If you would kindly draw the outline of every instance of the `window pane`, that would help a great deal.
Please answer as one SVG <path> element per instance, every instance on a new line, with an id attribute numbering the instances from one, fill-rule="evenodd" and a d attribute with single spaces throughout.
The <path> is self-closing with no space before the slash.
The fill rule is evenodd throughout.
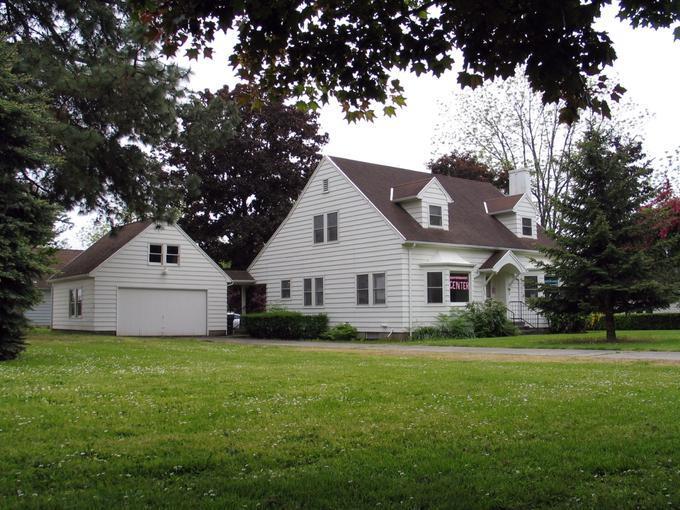
<path id="1" fill-rule="evenodd" d="M 73 317 L 75 314 L 75 302 L 74 289 L 70 289 L 69 292 L 69 317 Z"/>
<path id="2" fill-rule="evenodd" d="M 533 235 L 532 220 L 529 218 L 522 218 L 522 231 L 523 235 L 527 236 L 531 236 Z"/>
<path id="3" fill-rule="evenodd" d="M 385 273 L 377 273 L 373 275 L 373 304 L 385 304 Z"/>
<path id="4" fill-rule="evenodd" d="M 545 275 L 544 280 L 545 285 L 554 286 L 558 286 L 558 278 L 555 276 Z"/>
<path id="5" fill-rule="evenodd" d="M 338 237 L 338 227 L 337 223 L 338 217 L 338 212 L 332 213 L 327 214 L 327 219 L 326 217 L 327 225 L 327 241 L 329 242 L 333 241 L 337 241 Z"/>
<path id="6" fill-rule="evenodd" d="M 469 273 L 450 273 L 450 278 L 449 282 L 450 290 L 450 300 L 452 303 L 469 302 Z"/>
<path id="7" fill-rule="evenodd" d="M 323 215 L 319 215 L 314 217 L 313 221 L 314 223 L 314 243 L 324 243 L 324 222 Z"/>
<path id="8" fill-rule="evenodd" d="M 149 247 L 149 262 L 154 263 L 161 263 L 162 245 L 151 244 Z"/>
<path id="9" fill-rule="evenodd" d="M 303 284 L 303 288 L 304 306 L 312 306 L 312 279 L 304 279 Z"/>
<path id="10" fill-rule="evenodd" d="M 369 305 L 369 274 L 362 274 L 357 276 L 356 281 L 357 289 L 357 305 Z"/>
<path id="11" fill-rule="evenodd" d="M 524 289 L 525 298 L 530 298 L 538 296 L 538 276 L 524 276 L 524 285 L 525 291 Z"/>
<path id="12" fill-rule="evenodd" d="M 442 272 L 427 272 L 427 303 L 443 303 Z"/>
<path id="13" fill-rule="evenodd" d="M 442 226 L 442 209 L 440 206 L 430 205 L 429 208 L 429 213 L 430 219 L 429 224 L 432 226 Z"/>
<path id="14" fill-rule="evenodd" d="M 166 264 L 179 264 L 179 246 L 172 246 L 168 245 L 166 248 Z"/>
<path id="15" fill-rule="evenodd" d="M 323 285 L 323 278 L 315 278 L 315 306 L 319 306 L 323 305 L 324 301 L 323 290 L 324 292 Z"/>
<path id="16" fill-rule="evenodd" d="M 281 283 L 281 298 L 290 298 L 290 280 L 282 280 Z"/>

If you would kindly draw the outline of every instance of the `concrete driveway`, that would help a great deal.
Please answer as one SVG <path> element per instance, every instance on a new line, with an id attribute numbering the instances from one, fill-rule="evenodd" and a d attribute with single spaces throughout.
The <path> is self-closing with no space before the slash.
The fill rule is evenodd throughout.
<path id="1" fill-rule="evenodd" d="M 230 338 L 226 337 L 219 340 L 229 343 L 248 345 L 273 346 L 301 349 L 339 351 L 352 351 L 369 352 L 377 354 L 443 356 L 448 357 L 482 359 L 534 359 L 542 361 L 554 360 L 559 361 L 570 360 L 635 361 L 642 361 L 676 363 L 680 363 L 680 352 L 654 351 L 633 351 L 574 349 L 537 349 L 515 348 L 438 346 L 417 345 L 402 343 L 372 343 L 350 342 L 304 341 L 267 340 L 244 338 Z"/>

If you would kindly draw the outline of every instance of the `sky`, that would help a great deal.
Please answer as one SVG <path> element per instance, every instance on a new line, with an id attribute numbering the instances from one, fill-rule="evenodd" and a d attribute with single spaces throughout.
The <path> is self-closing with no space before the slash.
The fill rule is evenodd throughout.
<path id="1" fill-rule="evenodd" d="M 338 105 L 332 103 L 321 108 L 319 121 L 322 130 L 329 134 L 329 141 L 323 150 L 324 154 L 332 155 L 424 171 L 426 163 L 432 158 L 434 148 L 433 141 L 443 102 L 455 106 L 456 94 L 460 89 L 455 79 L 458 69 L 437 78 L 426 75 L 417 76 L 405 73 L 400 76 L 407 100 L 407 106 L 399 110 L 396 117 L 380 118 L 373 122 L 346 123 Z M 674 42 L 672 30 L 633 29 L 615 18 L 614 10 L 610 8 L 603 16 L 598 27 L 608 32 L 618 56 L 612 71 L 627 90 L 628 99 L 650 113 L 642 138 L 648 153 L 658 159 L 680 147 L 680 129 L 678 125 L 680 117 L 680 41 Z M 189 86 L 192 90 L 219 89 L 225 84 L 233 86 L 237 81 L 226 61 L 231 47 L 229 36 L 220 35 L 214 44 L 214 58 L 192 61 L 179 57 L 177 63 L 192 70 Z M 92 221 L 92 215 L 84 216 L 72 212 L 73 228 L 60 237 L 71 248 L 82 248 L 78 233 L 82 226 Z"/>

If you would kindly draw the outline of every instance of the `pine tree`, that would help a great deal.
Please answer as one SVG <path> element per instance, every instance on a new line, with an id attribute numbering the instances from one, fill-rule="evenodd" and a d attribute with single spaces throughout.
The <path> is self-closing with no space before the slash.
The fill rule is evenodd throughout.
<path id="1" fill-rule="evenodd" d="M 547 273 L 558 277 L 560 284 L 558 288 L 543 286 L 544 296 L 536 300 L 536 306 L 548 313 L 604 313 L 607 341 L 616 341 L 615 313 L 643 310 L 667 306 L 672 295 L 672 286 L 655 278 L 656 262 L 652 250 L 639 249 L 648 239 L 649 224 L 641 210 L 643 205 L 649 201 L 652 195 L 649 177 L 652 171 L 645 163 L 640 143 L 623 141 L 611 132 L 601 132 L 590 128 L 569 164 L 573 182 L 570 196 L 556 203 L 561 216 L 559 233 L 549 233 L 554 241 L 554 245 L 540 249 L 550 262 L 540 264 Z"/>
<path id="2" fill-rule="evenodd" d="M 26 325 L 24 311 L 36 303 L 40 296 L 33 283 L 48 270 L 51 250 L 47 246 L 53 235 L 53 223 L 55 219 L 55 208 L 44 200 L 37 197 L 25 182 L 19 181 L 17 177 L 54 161 L 48 133 L 50 120 L 43 97 L 31 91 L 27 77 L 15 74 L 12 70 L 17 58 L 14 48 L 0 39 L 0 190 L 0 297 L 0 360 L 14 359 L 24 348 L 23 337 Z"/>

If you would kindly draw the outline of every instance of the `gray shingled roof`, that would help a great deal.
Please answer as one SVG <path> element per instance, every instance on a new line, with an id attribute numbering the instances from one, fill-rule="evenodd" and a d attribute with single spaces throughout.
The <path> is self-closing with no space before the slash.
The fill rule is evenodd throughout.
<path id="1" fill-rule="evenodd" d="M 467 179 L 436 175 L 439 181 L 455 202 L 449 206 L 449 230 L 424 228 L 407 212 L 398 204 L 390 201 L 390 188 L 429 178 L 426 173 L 335 157 L 330 158 L 403 236 L 409 241 L 442 243 L 497 248 L 535 250 L 538 244 L 551 244 L 542 228 L 538 227 L 538 239 L 519 238 L 494 217 L 486 213 L 483 202 L 504 198 L 508 198 L 491 184 Z"/>
<path id="2" fill-rule="evenodd" d="M 84 251 L 64 267 L 60 273 L 49 279 L 52 280 L 83 275 L 87 275 L 89 273 L 139 234 L 151 224 L 152 220 L 146 220 L 125 225 L 119 228 L 114 229 Z"/>
<path id="3" fill-rule="evenodd" d="M 237 282 L 255 282 L 255 279 L 245 270 L 228 269 L 224 271 L 231 280 Z"/>

